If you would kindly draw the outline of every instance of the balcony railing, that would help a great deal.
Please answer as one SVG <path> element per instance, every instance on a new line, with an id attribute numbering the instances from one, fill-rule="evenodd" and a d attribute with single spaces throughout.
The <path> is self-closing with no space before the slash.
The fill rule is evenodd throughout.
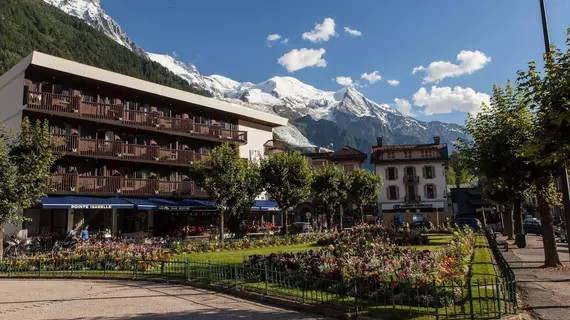
<path id="1" fill-rule="evenodd" d="M 405 202 L 408 203 L 420 202 L 421 200 L 421 196 L 417 195 L 413 196 L 405 196 Z"/>
<path id="2" fill-rule="evenodd" d="M 29 90 L 26 99 L 27 108 L 31 109 L 73 114 L 83 118 L 100 119 L 112 121 L 122 124 L 127 125 L 139 126 L 152 128 L 169 132 L 183 133 L 189 136 L 212 138 L 224 141 L 234 141 L 243 143 L 247 142 L 247 132 L 237 130 L 225 129 L 220 126 L 196 123 L 190 119 L 164 117 L 157 112 L 151 112 L 128 110 L 126 106 L 118 104 L 110 104 L 82 101 L 80 96 L 73 96 L 39 92 Z"/>
<path id="3" fill-rule="evenodd" d="M 415 175 L 404 175 L 403 178 L 403 182 L 406 184 L 412 183 L 416 184 L 419 183 L 419 176 Z"/>
<path id="4" fill-rule="evenodd" d="M 194 196 L 205 197 L 208 195 L 199 188 L 191 181 L 163 181 L 155 179 L 141 179 L 127 178 L 120 176 L 80 176 L 76 174 L 53 174 L 48 181 L 49 193 L 106 194 L 115 194 L 145 196 Z"/>
<path id="5" fill-rule="evenodd" d="M 207 154 L 203 153 L 197 153 L 191 150 L 181 150 L 164 148 L 154 145 L 138 145 L 125 143 L 124 141 L 112 141 L 93 139 L 87 139 L 81 138 L 77 135 L 56 134 L 52 134 L 52 138 L 55 146 L 54 151 L 58 152 L 73 153 L 86 156 L 110 157 L 120 159 L 146 161 L 171 164 L 190 165 L 198 162 L 203 163 L 207 162 Z"/>

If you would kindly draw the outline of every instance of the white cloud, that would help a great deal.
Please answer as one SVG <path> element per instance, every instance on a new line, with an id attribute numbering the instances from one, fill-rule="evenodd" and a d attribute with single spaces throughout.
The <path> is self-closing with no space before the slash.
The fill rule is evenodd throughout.
<path id="1" fill-rule="evenodd" d="M 421 107 L 424 107 L 424 114 L 429 115 L 445 113 L 449 113 L 453 111 L 457 111 L 468 112 L 476 115 L 481 109 L 482 103 L 489 103 L 490 96 L 487 94 L 477 92 L 470 88 L 464 88 L 457 86 L 453 88 L 449 87 L 442 87 L 432 86 L 429 92 L 423 87 L 418 90 L 413 96 L 414 104 Z"/>
<path id="2" fill-rule="evenodd" d="M 301 49 L 294 49 L 280 57 L 278 60 L 278 63 L 286 68 L 288 72 L 293 72 L 308 67 L 327 67 L 327 61 L 321 57 L 326 53 L 326 50 L 322 48 L 320 49 L 311 49 L 303 48 Z"/>
<path id="3" fill-rule="evenodd" d="M 422 66 L 414 67 L 412 70 L 412 74 L 414 74 L 419 71 L 424 70 L 425 70 L 424 66 L 420 65 Z"/>
<path id="4" fill-rule="evenodd" d="M 396 108 L 404 115 L 413 116 L 412 107 L 412 105 L 408 100 L 404 99 L 395 98 L 394 100 Z"/>
<path id="5" fill-rule="evenodd" d="M 285 38 L 280 42 L 283 44 L 287 44 L 289 42 L 289 38 Z"/>
<path id="6" fill-rule="evenodd" d="M 316 43 L 314 42 L 329 41 L 330 37 L 337 36 L 337 33 L 335 31 L 335 23 L 334 19 L 330 18 L 325 18 L 322 24 L 315 24 L 315 28 L 309 32 L 305 32 L 302 34 L 302 38 L 310 41 Z"/>
<path id="7" fill-rule="evenodd" d="M 400 81 L 398 80 L 387 80 L 387 83 L 391 86 L 398 86 L 400 83 Z"/>
<path id="8" fill-rule="evenodd" d="M 266 39 L 269 41 L 274 41 L 279 40 L 282 36 L 279 34 L 272 34 L 268 35 Z"/>
<path id="9" fill-rule="evenodd" d="M 362 34 L 359 30 L 348 28 L 350 27 L 344 27 L 345 32 L 353 36 L 357 37 L 362 35 Z"/>
<path id="10" fill-rule="evenodd" d="M 343 86 L 353 86 L 353 81 L 351 77 L 339 76 L 338 75 L 335 79 L 335 81 L 339 84 Z"/>
<path id="11" fill-rule="evenodd" d="M 457 64 L 447 61 L 436 61 L 432 62 L 426 67 L 421 66 L 413 68 L 412 74 L 413 74 L 421 70 L 426 72 L 426 76 L 424 78 L 424 83 L 438 82 L 447 77 L 457 77 L 466 74 L 470 74 L 483 68 L 487 64 L 491 62 L 491 58 L 487 56 L 482 52 L 478 51 L 470 51 L 462 50 L 457 56 Z"/>
<path id="12" fill-rule="evenodd" d="M 376 82 L 381 80 L 382 78 L 382 77 L 379 73 L 379 71 L 375 71 L 371 73 L 366 73 L 366 72 L 361 74 L 361 79 L 363 79 L 369 81 L 370 84 L 374 84 Z"/>

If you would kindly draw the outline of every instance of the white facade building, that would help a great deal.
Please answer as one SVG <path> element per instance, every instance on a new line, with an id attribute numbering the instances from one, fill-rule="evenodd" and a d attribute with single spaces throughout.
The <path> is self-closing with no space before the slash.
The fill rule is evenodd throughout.
<path id="1" fill-rule="evenodd" d="M 375 172 L 383 177 L 384 185 L 378 197 L 378 208 L 382 215 L 384 221 L 392 222 L 396 219 L 403 223 L 410 223 L 416 221 L 428 220 L 436 224 L 443 221 L 448 215 L 447 206 L 445 169 L 448 159 L 447 144 L 440 144 L 440 138 L 436 136 L 433 143 L 429 144 L 403 145 L 383 145 L 383 139 L 378 137 L 377 144 L 372 150 L 371 163 L 375 165 Z"/>

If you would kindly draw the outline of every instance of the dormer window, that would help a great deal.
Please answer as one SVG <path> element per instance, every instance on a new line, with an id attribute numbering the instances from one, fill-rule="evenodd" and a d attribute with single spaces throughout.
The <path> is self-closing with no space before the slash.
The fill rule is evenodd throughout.
<path id="1" fill-rule="evenodd" d="M 408 159 L 412 158 L 412 151 L 405 151 L 404 154 L 404 158 Z"/>

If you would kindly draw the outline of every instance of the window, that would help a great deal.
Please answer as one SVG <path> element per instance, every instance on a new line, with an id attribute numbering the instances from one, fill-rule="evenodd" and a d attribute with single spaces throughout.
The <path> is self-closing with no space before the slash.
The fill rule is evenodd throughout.
<path id="1" fill-rule="evenodd" d="M 386 169 L 386 179 L 392 181 L 397 179 L 397 168 L 391 167 Z"/>
<path id="2" fill-rule="evenodd" d="M 425 166 L 423 169 L 423 177 L 426 179 L 434 179 L 435 177 L 435 168 L 432 166 Z"/>
<path id="3" fill-rule="evenodd" d="M 344 171 L 346 172 L 350 172 L 354 170 L 354 169 L 353 165 L 344 165 Z"/>
<path id="4" fill-rule="evenodd" d="M 387 157 L 387 159 L 395 159 L 395 153 L 392 151 L 386 153 Z"/>
<path id="5" fill-rule="evenodd" d="M 387 192 L 388 200 L 398 200 L 399 198 L 398 191 L 398 187 L 396 186 L 390 186 L 387 188 Z"/>
<path id="6" fill-rule="evenodd" d="M 432 199 L 436 198 L 436 188 L 434 184 L 427 184 L 424 186 L 425 196 L 428 199 Z"/>
<path id="7" fill-rule="evenodd" d="M 408 159 L 412 158 L 412 151 L 405 151 L 404 154 L 404 158 Z"/>
<path id="8" fill-rule="evenodd" d="M 421 157 L 424 158 L 430 158 L 434 157 L 434 155 L 433 150 L 422 150 L 421 153 Z"/>

